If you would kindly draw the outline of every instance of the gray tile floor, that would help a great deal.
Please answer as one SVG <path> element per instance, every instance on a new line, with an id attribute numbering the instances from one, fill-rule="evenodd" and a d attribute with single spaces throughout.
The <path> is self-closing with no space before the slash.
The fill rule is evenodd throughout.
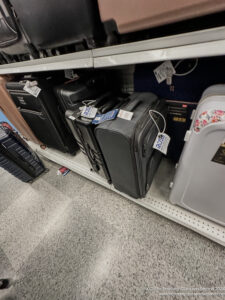
<path id="1" fill-rule="evenodd" d="M 50 162 L 46 162 L 50 171 L 31 185 L 22 183 L 4 171 L 0 169 L 0 276 L 13 276 L 17 278 L 14 291 L 17 295 L 17 299 L 39 299 L 43 300 L 72 299 L 178 299 L 212 299 L 213 296 L 163 296 L 152 292 L 151 288 L 202 288 L 225 287 L 224 271 L 225 267 L 225 255 L 224 248 L 189 230 L 130 202 L 114 193 L 71 172 L 65 177 L 55 175 L 59 166 Z M 225 299 L 225 296 L 216 295 L 213 299 Z M 0 299 L 4 294 L 0 292 Z"/>

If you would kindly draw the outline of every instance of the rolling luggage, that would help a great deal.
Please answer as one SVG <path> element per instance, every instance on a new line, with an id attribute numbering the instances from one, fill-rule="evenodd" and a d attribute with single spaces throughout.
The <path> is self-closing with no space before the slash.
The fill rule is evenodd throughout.
<path id="1" fill-rule="evenodd" d="M 53 78 L 40 78 L 28 77 L 26 80 L 24 77 L 22 81 L 14 81 L 8 82 L 6 86 L 13 100 L 19 111 L 34 133 L 40 141 L 46 145 L 57 149 L 63 152 L 67 152 L 74 154 L 78 150 L 78 146 L 75 141 L 67 126 L 64 116 L 60 113 L 58 101 L 54 94 L 53 89 L 55 82 Z M 30 86 L 28 91 L 24 90 L 27 81 L 35 86 Z"/>
<path id="2" fill-rule="evenodd" d="M 122 1 L 118 0 L 98 0 L 100 14 L 102 22 L 106 22 L 112 20 L 117 24 L 118 32 L 123 34 L 154 27 L 194 18 L 225 10 L 225 2 L 222 0 L 213 1 L 209 0 L 174 0 L 169 2 L 169 6 L 164 0 L 126 0 Z"/>
<path id="3" fill-rule="evenodd" d="M 161 153 L 152 148 L 158 134 L 158 130 L 155 124 L 149 115 L 149 110 L 156 110 L 165 116 L 166 110 L 165 101 L 157 99 L 157 96 L 151 93 L 135 93 L 130 96 L 128 103 L 123 106 L 122 109 L 129 112 L 133 112 L 133 116 L 131 120 L 119 118 L 101 124 L 96 127 L 95 132 L 96 137 L 104 157 L 111 176 L 112 182 L 116 189 L 135 198 L 139 198 L 144 197 L 150 186 L 162 156 Z M 157 122 L 159 129 L 162 130 L 164 124 L 162 118 L 158 116 L 155 116 L 155 122 Z"/>
<path id="4" fill-rule="evenodd" d="M 98 41 L 104 38 L 104 31 L 100 19 L 96 0 L 65 0 L 58 0 L 57 3 L 53 0 L 38 0 L 40 1 L 32 0 L 27 1 L 25 0 L 10 0 L 16 13 L 19 21 L 34 46 L 39 50 L 48 50 L 53 49 L 60 52 L 62 46 L 71 46 L 82 45 L 87 48 L 91 48 L 95 47 L 95 41 Z M 75 51 L 75 47 L 72 51 L 73 53 Z M 54 54 L 50 50 L 49 53 Z"/>
<path id="5" fill-rule="evenodd" d="M 76 110 L 80 105 L 81 101 L 86 100 L 90 100 L 94 99 L 99 96 L 109 88 L 107 84 L 106 79 L 102 74 L 93 74 L 89 76 L 84 75 L 77 79 L 72 80 L 62 84 L 55 87 L 54 90 L 62 109 L 64 114 L 67 110 Z"/>
<path id="6" fill-rule="evenodd" d="M 9 63 L 21 60 L 26 60 L 32 58 L 34 54 L 30 45 L 28 41 L 23 33 L 18 26 L 13 14 L 13 9 L 12 11 L 11 6 L 7 0 L 0 0 L 0 51 L 5 61 Z"/>
<path id="7" fill-rule="evenodd" d="M 18 134 L 11 130 L 9 126 L 3 126 L 0 122 L 0 166 L 6 170 L 19 179 L 25 182 L 31 182 L 37 177 L 45 171 L 45 167 L 39 158 L 18 135 Z"/>
<path id="8" fill-rule="evenodd" d="M 111 182 L 111 178 L 103 156 L 102 154 L 94 133 L 94 129 L 97 125 L 92 124 L 92 119 L 85 118 L 81 116 L 79 108 L 75 110 L 71 111 L 72 110 L 67 110 L 65 115 L 68 123 L 79 146 L 81 150 L 87 158 L 92 170 L 98 173 L 107 179 L 110 184 Z M 119 108 L 123 103 L 124 98 L 115 97 L 109 93 L 103 95 L 95 100 L 93 106 L 97 108 L 99 114 L 104 114 L 112 109 Z"/>
<path id="9" fill-rule="evenodd" d="M 214 85 L 205 90 L 199 103 L 194 116 L 191 127 L 186 136 L 186 141 L 173 182 L 170 197 L 170 201 L 185 208 L 223 225 L 225 225 L 225 203 L 224 199 L 225 157 L 225 84 L 221 85 Z"/>
<path id="10" fill-rule="evenodd" d="M 34 134 L 18 110 L 15 104 L 9 94 L 6 88 L 6 83 L 10 81 L 11 80 L 10 76 L 0 76 L 0 109 L 8 119 L 17 129 L 23 137 L 24 137 L 28 140 L 32 141 L 37 144 L 41 144 L 41 143 Z"/>

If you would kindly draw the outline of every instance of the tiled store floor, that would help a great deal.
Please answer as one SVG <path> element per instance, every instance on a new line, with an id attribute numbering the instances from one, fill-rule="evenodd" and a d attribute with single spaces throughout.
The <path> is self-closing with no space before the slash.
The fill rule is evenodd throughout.
<path id="1" fill-rule="evenodd" d="M 160 295 L 152 288 L 202 288 L 225 287 L 224 271 L 225 267 L 225 252 L 224 248 L 185 228 L 132 203 L 116 194 L 71 172 L 65 177 L 55 175 L 59 166 L 47 161 L 50 171 L 31 185 L 23 183 L 4 171 L 0 168 L 0 277 L 16 277 L 15 291 L 18 299 L 62 300 L 71 299 L 85 300 L 94 299 L 211 299 L 213 296 L 166 296 Z M 219 295 L 212 299 L 225 299 Z M 0 290 L 0 300 L 3 295 Z"/>

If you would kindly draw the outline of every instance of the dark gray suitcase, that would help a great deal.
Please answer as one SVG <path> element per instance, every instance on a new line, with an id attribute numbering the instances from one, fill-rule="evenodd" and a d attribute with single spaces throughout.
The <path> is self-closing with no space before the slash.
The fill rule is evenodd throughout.
<path id="1" fill-rule="evenodd" d="M 133 117 L 130 121 L 116 117 L 117 119 L 103 123 L 96 127 L 95 134 L 101 149 L 110 173 L 113 185 L 120 191 L 125 193 L 135 198 L 140 198 L 145 196 L 152 182 L 155 173 L 162 157 L 161 153 L 153 149 L 154 142 L 158 133 L 157 129 L 149 114 L 150 109 L 159 111 L 161 114 L 166 115 L 166 106 L 164 101 L 157 98 L 157 96 L 151 93 L 135 93 L 130 96 L 130 101 L 123 108 L 123 110 L 134 112 Z M 155 116 L 155 119 L 160 129 L 163 129 L 163 120 L 159 116 Z"/>
<path id="2" fill-rule="evenodd" d="M 31 182 L 37 177 L 45 171 L 45 167 L 39 158 L 18 135 L 17 133 L 6 127 L 0 124 L 0 166 L 22 181 L 27 182 Z"/>

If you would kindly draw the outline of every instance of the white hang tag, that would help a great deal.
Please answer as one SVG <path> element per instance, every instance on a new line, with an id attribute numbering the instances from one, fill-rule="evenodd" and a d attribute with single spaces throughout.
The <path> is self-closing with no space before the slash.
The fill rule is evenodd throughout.
<path id="1" fill-rule="evenodd" d="M 27 92 L 37 98 L 39 94 L 41 91 L 41 90 L 37 85 L 37 81 L 32 81 L 34 82 L 28 81 L 26 81 L 25 86 L 24 85 L 23 90 Z"/>
<path id="2" fill-rule="evenodd" d="M 153 148 L 161 152 L 166 155 L 167 153 L 168 146 L 170 142 L 170 138 L 167 134 L 159 132 L 157 136 L 153 145 Z"/>
<path id="3" fill-rule="evenodd" d="M 122 119 L 129 120 L 131 120 L 133 116 L 133 112 L 127 111 L 120 109 L 118 115 L 116 116 Z"/>
<path id="4" fill-rule="evenodd" d="M 97 113 L 97 108 L 96 108 L 92 106 L 84 106 L 82 112 L 81 111 L 81 116 L 86 118 L 93 119 L 94 119 Z"/>
<path id="5" fill-rule="evenodd" d="M 64 72 L 65 78 L 69 79 L 73 79 L 77 77 L 77 74 L 74 74 L 74 70 L 68 69 L 66 70 L 64 70 Z"/>
<path id="6" fill-rule="evenodd" d="M 39 85 L 37 84 L 39 83 L 35 80 L 36 81 L 29 81 L 29 86 L 31 87 Z"/>
<path id="7" fill-rule="evenodd" d="M 171 84 L 172 82 L 172 77 L 176 72 L 173 66 L 171 61 L 165 61 L 155 69 L 154 69 L 153 73 L 154 72 L 157 82 L 160 83 L 164 81 L 165 80 L 167 80 L 167 84 Z"/>
<path id="8" fill-rule="evenodd" d="M 71 115 L 72 116 L 67 117 L 73 121 L 76 119 L 75 117 Z"/>

